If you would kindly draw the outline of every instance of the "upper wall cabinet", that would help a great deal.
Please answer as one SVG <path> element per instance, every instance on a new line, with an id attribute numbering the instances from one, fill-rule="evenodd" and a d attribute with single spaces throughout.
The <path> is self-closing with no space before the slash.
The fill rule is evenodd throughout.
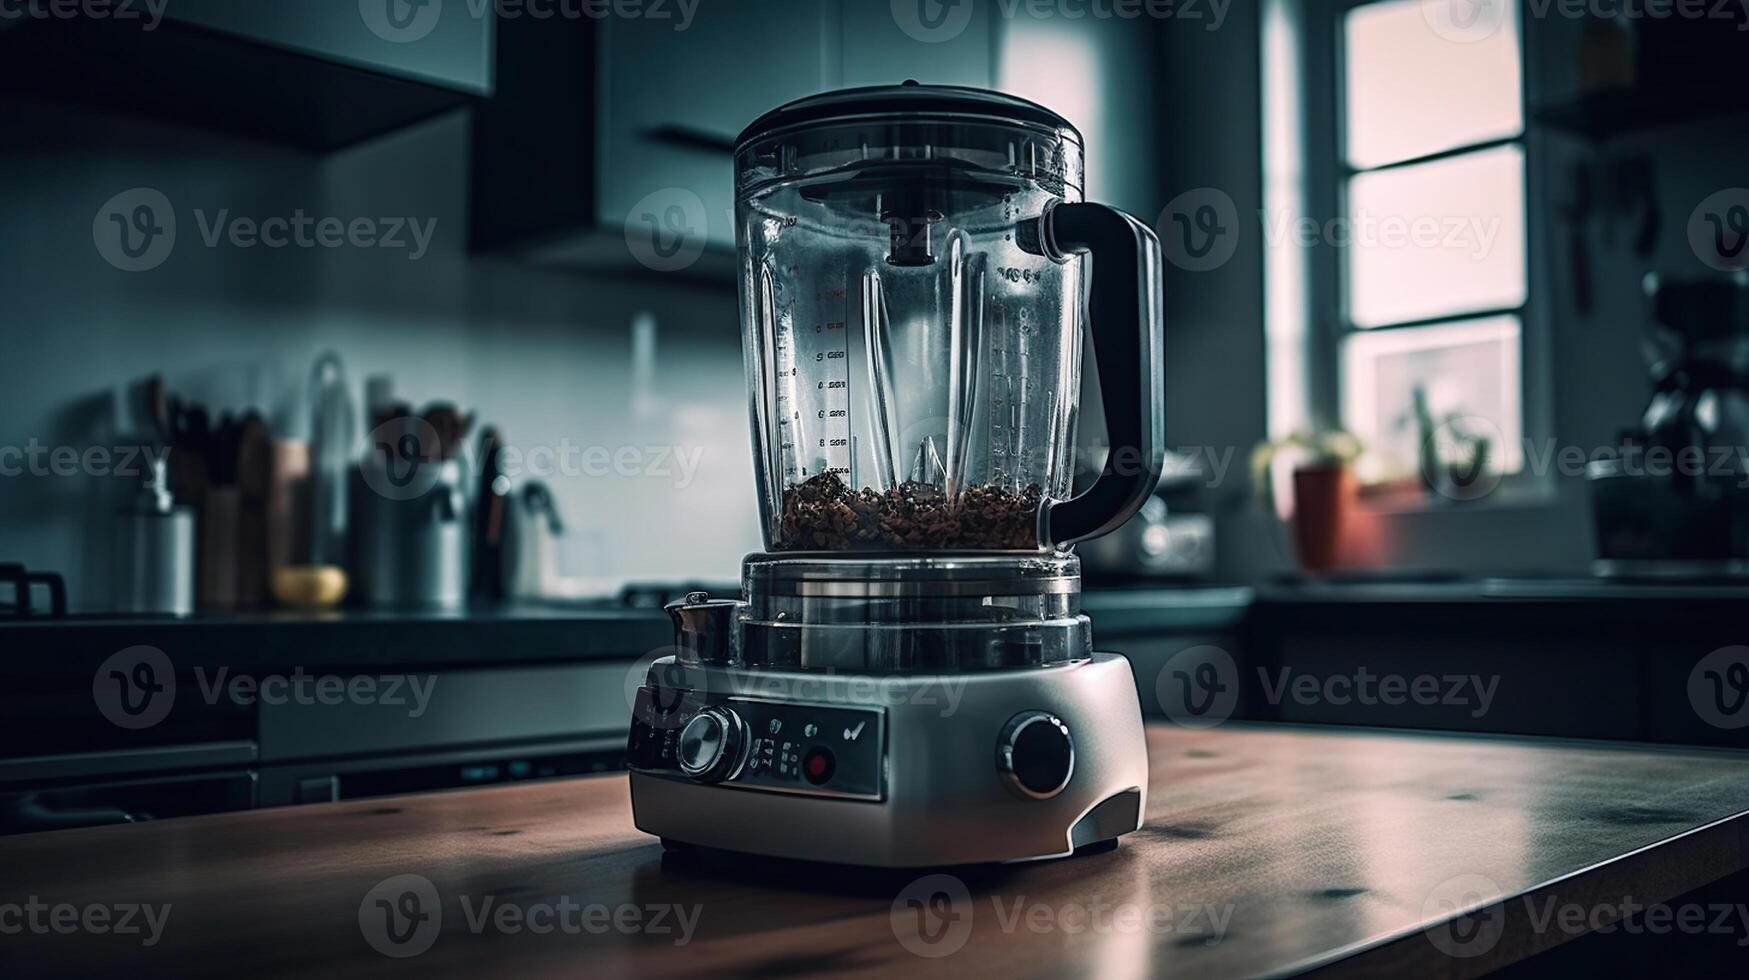
<path id="1" fill-rule="evenodd" d="M 734 248 L 732 151 L 734 139 L 745 125 L 768 109 L 835 86 L 836 10 L 820 0 L 762 0 L 732 3 L 703 1 L 690 25 L 647 18 L 615 18 L 602 23 L 600 51 L 598 218 L 611 226 L 631 222 L 627 235 L 665 235 L 702 220 L 707 247 Z"/>
<path id="2" fill-rule="evenodd" d="M 320 151 L 336 149 L 457 107 L 493 92 L 494 4 L 485 0 L 413 3 L 406 0 L 181 0 L 147 4 L 110 5 L 108 16 L 32 16 L 0 20 L 0 80 L 9 90 L 114 109 Z"/>
<path id="3" fill-rule="evenodd" d="M 878 0 L 700 0 L 689 22 L 678 1 L 646 6 L 669 16 L 582 18 L 565 24 L 499 18 L 497 41 L 497 95 L 474 110 L 473 171 L 474 246 L 539 261 L 602 270 L 655 270 L 721 282 L 734 275 L 733 140 L 752 119 L 784 102 L 840 87 L 918 82 L 1001 88 L 1045 103 L 1080 126 L 1089 139 L 1089 196 L 1132 209 L 1157 208 L 1151 77 L 1156 40 L 1151 24 L 1137 21 L 1032 19 L 1021 5 L 1011 17 L 997 3 L 893 4 Z"/>

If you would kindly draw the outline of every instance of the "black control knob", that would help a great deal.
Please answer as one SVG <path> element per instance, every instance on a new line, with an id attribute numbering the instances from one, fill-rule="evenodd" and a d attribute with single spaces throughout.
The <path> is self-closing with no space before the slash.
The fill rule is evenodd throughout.
<path id="1" fill-rule="evenodd" d="M 1073 739 L 1066 725 L 1058 718 L 1044 711 L 1033 710 L 1018 713 L 1007 722 L 997 742 L 997 768 L 1012 790 L 1029 799 L 1046 799 L 1056 796 L 1067 786 L 1074 768 Z"/>
<path id="2" fill-rule="evenodd" d="M 741 718 L 731 709 L 713 706 L 705 708 L 687 722 L 680 734 L 677 749 L 677 762 L 685 774 L 703 782 L 718 782 L 732 775 L 741 763 L 747 743 L 745 726 Z"/>

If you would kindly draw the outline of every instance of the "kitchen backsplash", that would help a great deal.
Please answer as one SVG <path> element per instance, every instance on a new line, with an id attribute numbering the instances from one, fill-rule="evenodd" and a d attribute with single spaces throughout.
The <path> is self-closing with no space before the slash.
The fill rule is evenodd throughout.
<path id="1" fill-rule="evenodd" d="M 584 547 L 587 572 L 637 578 L 734 578 L 740 556 L 758 547 L 735 299 L 731 291 L 548 272 L 468 255 L 466 115 L 451 115 L 348 152 L 319 158 L 188 130 L 19 101 L 0 108 L 0 127 L 29 135 L 0 162 L 0 181 L 29 189 L 0 220 L 0 323 L 7 339 L 0 380 L 15 411 L 0 420 L 0 559 L 67 574 L 75 608 L 100 609 L 108 602 L 111 512 L 118 497 L 136 481 L 103 476 L 123 461 L 86 452 L 134 447 L 143 441 L 125 414 L 127 386 L 157 372 L 170 390 L 219 410 L 260 409 L 278 434 L 307 414 L 304 392 L 313 360 L 325 350 L 341 354 L 357 403 L 369 375 L 391 375 L 397 397 L 414 405 L 451 400 L 495 427 L 520 454 L 518 476 L 543 478 Z M 165 228 L 108 229 L 100 221 L 118 194 L 161 193 L 175 216 L 174 242 Z"/>

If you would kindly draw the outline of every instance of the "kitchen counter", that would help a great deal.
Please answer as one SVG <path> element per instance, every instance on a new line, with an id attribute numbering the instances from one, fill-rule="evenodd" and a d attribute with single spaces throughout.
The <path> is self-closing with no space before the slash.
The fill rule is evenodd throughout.
<path id="1" fill-rule="evenodd" d="M 0 936 L 0 973 L 39 976 L 93 973 L 373 976 L 385 973 L 772 976 L 819 972 L 850 976 L 1234 976 L 1317 971 L 1334 975 L 1470 975 L 1545 951 L 1604 923 L 1625 896 L 1641 904 L 1669 901 L 1749 866 L 1749 757 L 1745 754 L 1230 724 L 1207 732 L 1152 726 L 1147 824 L 1113 852 L 1013 868 L 964 870 L 920 884 L 915 873 L 876 874 L 766 862 L 738 870 L 671 855 L 632 827 L 625 778 L 613 776 L 235 814 L 0 839 L 7 901 L 78 907 L 140 903 L 155 909 L 162 932 L 150 948 L 140 935 L 34 932 Z M 1570 904 L 1603 911 L 1570 931 L 1543 913 Z"/>

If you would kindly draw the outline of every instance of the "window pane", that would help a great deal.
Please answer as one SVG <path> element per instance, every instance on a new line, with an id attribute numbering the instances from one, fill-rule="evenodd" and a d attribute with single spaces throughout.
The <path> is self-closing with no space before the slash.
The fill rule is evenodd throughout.
<path id="1" fill-rule="evenodd" d="M 1358 473 L 1367 482 L 1419 477 L 1423 430 L 1431 428 L 1438 453 L 1448 464 L 1463 465 L 1479 438 L 1488 440 L 1486 472 L 1513 473 L 1522 466 L 1522 422 L 1519 320 L 1508 315 L 1432 326 L 1349 335 L 1344 344 L 1344 421 L 1366 448 Z M 1417 406 L 1416 391 L 1422 392 L 1424 412 Z"/>
<path id="2" fill-rule="evenodd" d="M 1417 0 L 1393 0 L 1356 7 L 1346 18 L 1347 159 L 1359 169 L 1519 134 L 1523 128 L 1516 4 L 1514 0 L 1451 0 L 1440 4 Z"/>
<path id="3" fill-rule="evenodd" d="M 1424 164 L 1358 175 L 1349 182 L 1348 206 L 1347 255 L 1349 316 L 1354 325 L 1366 327 L 1521 305 L 1526 298 L 1524 233 L 1523 154 L 1520 146 L 1512 145 Z"/>

